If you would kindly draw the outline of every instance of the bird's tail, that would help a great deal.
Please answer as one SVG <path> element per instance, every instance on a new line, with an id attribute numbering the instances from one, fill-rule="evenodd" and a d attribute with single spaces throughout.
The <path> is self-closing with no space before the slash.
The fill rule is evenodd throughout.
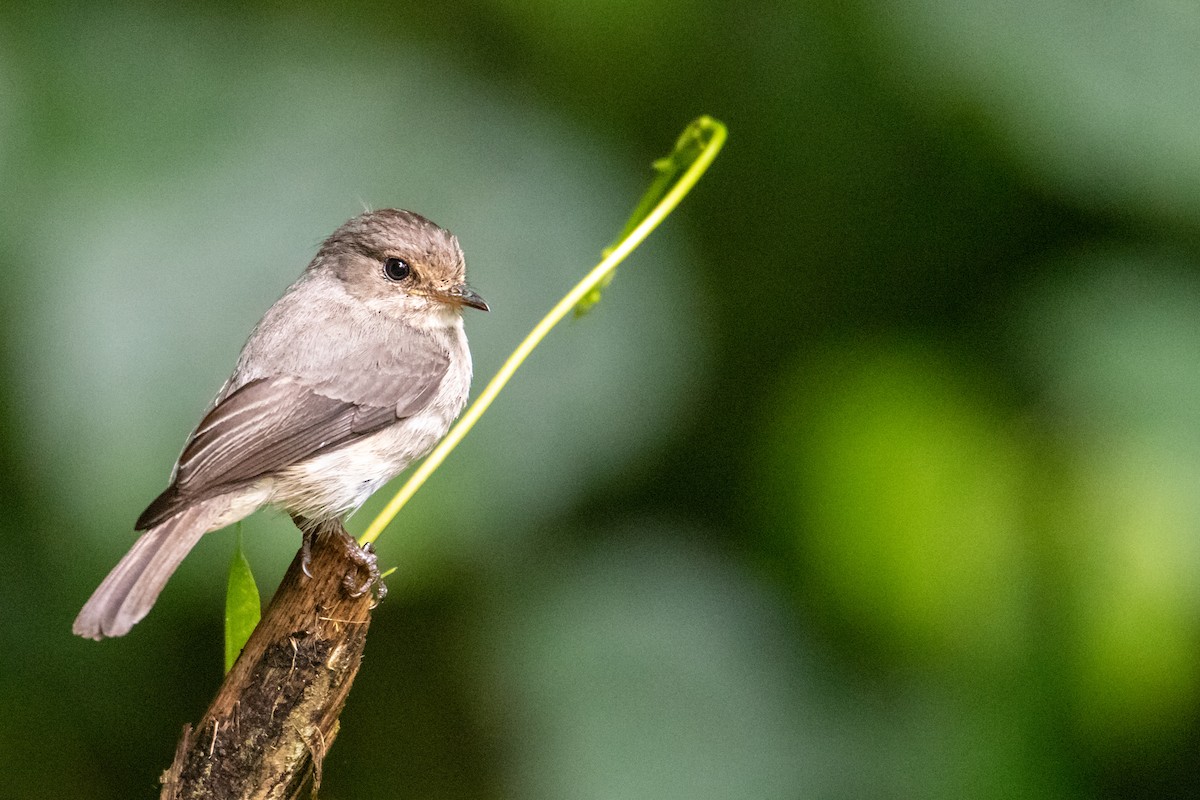
<path id="1" fill-rule="evenodd" d="M 74 621 L 73 632 L 80 636 L 97 640 L 124 635 L 149 612 L 167 581 L 188 553 L 205 533 L 226 523 L 212 505 L 200 502 L 145 532 L 94 592 Z"/>

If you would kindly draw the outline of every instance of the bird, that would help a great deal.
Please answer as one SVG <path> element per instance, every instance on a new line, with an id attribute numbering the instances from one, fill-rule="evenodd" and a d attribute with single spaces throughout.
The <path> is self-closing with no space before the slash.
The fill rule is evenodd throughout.
<path id="1" fill-rule="evenodd" d="M 490 306 L 466 282 L 464 254 L 456 236 L 424 217 L 407 210 L 381 209 L 360 214 L 338 227 L 320 246 L 304 272 L 267 311 L 248 337 L 232 372 L 185 445 L 171 475 L 170 484 L 142 513 L 133 527 L 142 534 L 85 603 L 73 624 L 74 634 L 96 640 L 123 635 L 148 614 L 171 575 L 203 535 L 241 520 L 263 505 L 288 512 L 303 532 L 305 545 L 320 525 L 347 517 L 378 488 L 434 448 L 463 409 L 469 393 L 473 365 L 461 317 L 464 307 L 488 311 Z"/>

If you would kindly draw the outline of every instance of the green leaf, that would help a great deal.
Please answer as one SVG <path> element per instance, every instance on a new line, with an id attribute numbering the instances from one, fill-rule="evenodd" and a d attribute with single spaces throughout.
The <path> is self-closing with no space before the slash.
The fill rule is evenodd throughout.
<path id="1" fill-rule="evenodd" d="M 261 617 L 261 605 L 260 596 L 249 563 L 242 546 L 241 524 L 237 528 L 236 544 L 229 571 L 225 612 L 225 673 L 229 672 Z"/>

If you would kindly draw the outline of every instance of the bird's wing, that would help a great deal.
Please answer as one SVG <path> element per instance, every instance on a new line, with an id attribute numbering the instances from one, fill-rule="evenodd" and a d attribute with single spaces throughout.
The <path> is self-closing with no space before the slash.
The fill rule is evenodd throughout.
<path id="1" fill-rule="evenodd" d="M 221 399 L 202 421 L 189 440 L 179 460 L 173 484 L 139 517 L 136 527 L 141 530 L 154 526 L 192 503 L 354 441 L 424 408 L 435 394 L 450 364 L 447 354 L 433 350 L 421 356 L 408 352 L 403 360 L 389 360 L 374 364 L 374 370 L 357 374 L 340 382 L 321 382 L 312 387 L 291 376 L 278 376 L 252 380 Z"/>

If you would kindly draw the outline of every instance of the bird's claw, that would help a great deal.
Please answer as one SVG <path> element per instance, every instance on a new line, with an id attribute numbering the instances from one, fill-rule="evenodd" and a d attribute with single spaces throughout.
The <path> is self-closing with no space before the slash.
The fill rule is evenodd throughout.
<path id="1" fill-rule="evenodd" d="M 302 536 L 301 559 L 300 563 L 302 571 L 307 578 L 311 579 L 313 575 L 311 571 L 312 553 L 312 547 L 315 540 L 316 532 L 304 531 Z"/>
<path id="2" fill-rule="evenodd" d="M 382 581 L 373 544 L 369 542 L 360 547 L 352 539 L 347 543 L 346 554 L 348 558 L 357 568 L 343 577 L 342 586 L 350 598 L 358 598 L 369 591 L 373 593 L 373 608 L 386 597 L 387 587 Z M 365 580 L 358 579 L 365 574 Z"/>

